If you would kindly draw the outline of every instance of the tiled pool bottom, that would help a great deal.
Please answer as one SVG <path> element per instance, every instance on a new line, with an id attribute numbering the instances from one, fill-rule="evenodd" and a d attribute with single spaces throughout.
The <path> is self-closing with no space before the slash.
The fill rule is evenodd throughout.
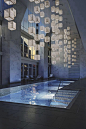
<path id="1" fill-rule="evenodd" d="M 51 107 L 50 106 L 54 107 L 67 108 L 70 103 L 77 94 L 79 92 L 77 91 L 61 90 L 61 88 L 65 86 L 71 84 L 69 83 L 73 83 L 73 81 L 63 81 L 61 84 L 59 81 L 53 80 L 55 81 L 46 82 L 31 84 L 30 86 L 30 84 L 25 87 L 24 85 L 21 89 L 22 90 L 19 90 L 13 93 L 13 92 L 11 92 L 12 91 L 14 90 L 10 89 L 12 90 L 9 92 L 11 93 L 0 97 L 0 101 L 12 102 L 17 103 L 29 104 L 34 105 L 47 106 Z M 58 86 L 59 87 L 59 91 L 58 88 Z M 58 90 L 58 93 L 57 91 Z"/>

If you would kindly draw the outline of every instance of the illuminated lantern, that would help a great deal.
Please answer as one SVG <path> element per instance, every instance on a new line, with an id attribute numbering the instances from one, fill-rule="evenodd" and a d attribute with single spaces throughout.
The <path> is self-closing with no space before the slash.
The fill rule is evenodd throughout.
<path id="1" fill-rule="evenodd" d="M 35 0 L 35 3 L 38 4 L 40 3 L 40 0 Z"/>
<path id="2" fill-rule="evenodd" d="M 56 7 L 56 13 L 59 13 L 59 7 Z"/>
<path id="3" fill-rule="evenodd" d="M 30 14 L 29 16 L 28 14 L 28 20 L 30 23 L 34 23 L 35 21 L 35 15 L 34 14 Z"/>
<path id="4" fill-rule="evenodd" d="M 59 23 L 59 28 L 62 28 L 63 26 L 63 24 L 61 23 Z"/>
<path id="5" fill-rule="evenodd" d="M 50 19 L 51 18 L 47 17 L 45 19 L 45 24 L 49 24 L 50 23 Z"/>
<path id="6" fill-rule="evenodd" d="M 4 1 L 7 5 L 11 5 L 16 4 L 16 0 L 4 0 Z"/>
<path id="7" fill-rule="evenodd" d="M 44 12 L 40 12 L 40 17 L 44 17 L 45 16 Z"/>
<path id="8" fill-rule="evenodd" d="M 61 10 L 59 10 L 59 15 L 62 15 L 63 13 L 63 11 Z"/>
<path id="9" fill-rule="evenodd" d="M 40 35 L 38 34 L 36 34 L 34 38 L 36 40 L 34 41 L 39 41 L 40 39 Z"/>
<path id="10" fill-rule="evenodd" d="M 55 21 L 55 24 L 58 23 L 59 20 L 57 18 Z"/>
<path id="11" fill-rule="evenodd" d="M 61 33 L 59 36 L 59 39 L 62 39 L 63 37 L 63 35 Z"/>
<path id="12" fill-rule="evenodd" d="M 34 8 L 34 12 L 37 14 L 40 13 L 40 9 L 39 6 L 35 6 Z"/>
<path id="13" fill-rule="evenodd" d="M 59 41 L 59 45 L 63 45 L 63 42 L 61 41 Z"/>
<path id="14" fill-rule="evenodd" d="M 61 16 L 59 16 L 59 21 L 63 21 L 63 17 Z"/>
<path id="15" fill-rule="evenodd" d="M 55 0 L 55 5 L 58 6 L 59 4 L 59 0 Z"/>
<path id="16" fill-rule="evenodd" d="M 55 12 L 56 10 L 55 6 L 52 6 L 51 8 L 51 12 Z"/>
<path id="17" fill-rule="evenodd" d="M 69 68 L 71 68 L 70 64 L 68 67 Z"/>
<path id="18" fill-rule="evenodd" d="M 38 51 L 39 49 L 40 51 L 40 45 L 36 44 L 34 47 L 34 49 Z"/>
<path id="19" fill-rule="evenodd" d="M 52 34 L 51 39 L 51 41 L 55 41 L 55 39 L 56 35 L 54 34 Z"/>
<path id="20" fill-rule="evenodd" d="M 40 31 L 45 31 L 45 27 L 44 26 L 40 26 Z"/>
<path id="21" fill-rule="evenodd" d="M 55 20 L 55 14 L 52 14 L 51 16 L 51 20 Z"/>
<path id="22" fill-rule="evenodd" d="M 16 17 L 16 10 L 14 8 L 10 8 L 5 10 L 4 11 L 4 18 L 9 21 L 14 20 L 14 17 Z"/>
<path id="23" fill-rule="evenodd" d="M 69 46 L 71 43 L 71 41 L 68 41 Z"/>
<path id="24" fill-rule="evenodd" d="M 49 1 L 45 1 L 45 6 L 46 8 L 50 7 L 50 2 Z"/>
<path id="25" fill-rule="evenodd" d="M 34 2 L 34 0 L 29 0 L 30 2 Z"/>
<path id="26" fill-rule="evenodd" d="M 68 30 L 67 35 L 70 35 L 70 31 L 69 32 Z"/>
<path id="27" fill-rule="evenodd" d="M 58 19 L 59 21 L 59 15 L 57 15 L 56 14 L 55 19 Z"/>
<path id="28" fill-rule="evenodd" d="M 67 30 L 70 30 L 70 27 L 67 27 Z"/>
<path id="29" fill-rule="evenodd" d="M 64 44 L 67 44 L 67 40 L 64 40 Z"/>
<path id="30" fill-rule="evenodd" d="M 45 42 L 50 42 L 50 37 L 48 36 L 45 37 Z"/>
<path id="31" fill-rule="evenodd" d="M 8 29 L 12 31 L 12 30 L 16 30 L 16 23 L 14 21 L 10 21 L 9 23 L 8 21 Z"/>
<path id="32" fill-rule="evenodd" d="M 74 63 L 71 64 L 74 65 Z"/>
<path id="33" fill-rule="evenodd" d="M 67 64 L 64 64 L 64 67 L 67 67 Z"/>
<path id="34" fill-rule="evenodd" d="M 50 28 L 49 27 L 45 27 L 45 33 L 49 33 L 50 32 Z"/>
<path id="35" fill-rule="evenodd" d="M 59 34 L 60 32 L 60 30 L 56 28 L 55 29 L 55 34 Z"/>
<path id="36" fill-rule="evenodd" d="M 37 16 L 35 18 L 35 23 L 40 23 L 40 18 L 41 17 Z"/>
<path id="37" fill-rule="evenodd" d="M 64 33 L 67 34 L 67 29 L 64 29 Z"/>
<path id="38" fill-rule="evenodd" d="M 34 60 L 40 60 L 40 55 L 35 55 L 34 58 Z"/>
<path id="39" fill-rule="evenodd" d="M 28 28 L 28 32 L 30 35 L 34 35 L 35 33 L 35 28 L 34 27 L 30 27 Z"/>
<path id="40" fill-rule="evenodd" d="M 35 40 L 31 39 L 29 41 L 28 39 L 28 43 L 30 47 L 37 45 L 35 44 Z"/>
<path id="41" fill-rule="evenodd" d="M 44 0 L 41 0 L 41 2 L 44 2 Z"/>
<path id="42" fill-rule="evenodd" d="M 51 27 L 54 27 L 56 25 L 55 21 L 52 21 L 51 23 Z"/>
<path id="43" fill-rule="evenodd" d="M 42 2 L 40 5 L 40 9 L 43 10 L 44 8 L 44 4 Z"/>
<path id="44" fill-rule="evenodd" d="M 52 31 L 54 34 L 55 30 L 55 26 L 52 27 Z"/>
<path id="45" fill-rule="evenodd" d="M 44 39 L 44 34 L 40 34 L 40 39 Z"/>

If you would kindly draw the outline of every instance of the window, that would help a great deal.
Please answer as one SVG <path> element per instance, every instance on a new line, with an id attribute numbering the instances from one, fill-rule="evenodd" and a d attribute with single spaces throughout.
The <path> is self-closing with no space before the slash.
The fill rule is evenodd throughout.
<path id="1" fill-rule="evenodd" d="M 21 56 L 23 56 L 23 37 L 21 35 Z"/>
<path id="2" fill-rule="evenodd" d="M 32 75 L 32 64 L 29 64 L 29 76 Z"/>
<path id="3" fill-rule="evenodd" d="M 33 65 L 33 76 L 34 78 L 36 74 L 35 70 L 36 72 L 36 65 Z"/>
<path id="4" fill-rule="evenodd" d="M 23 63 L 21 63 L 21 78 L 23 78 Z"/>
<path id="5" fill-rule="evenodd" d="M 28 64 L 24 64 L 24 76 L 25 78 L 27 74 L 28 76 Z"/>
<path id="6" fill-rule="evenodd" d="M 27 57 L 28 59 L 28 39 L 24 38 L 24 57 Z"/>

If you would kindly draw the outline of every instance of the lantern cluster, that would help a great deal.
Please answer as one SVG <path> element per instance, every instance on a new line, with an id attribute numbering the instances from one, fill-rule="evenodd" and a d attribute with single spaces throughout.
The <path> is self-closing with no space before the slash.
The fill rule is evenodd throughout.
<path id="1" fill-rule="evenodd" d="M 12 30 L 16 30 L 16 23 L 13 21 L 16 16 L 16 11 L 13 7 L 11 8 L 5 9 L 4 12 L 4 17 L 8 22 L 8 29 L 12 31 Z M 16 0 L 4 0 L 4 1 L 7 5 L 11 5 L 16 4 Z"/>

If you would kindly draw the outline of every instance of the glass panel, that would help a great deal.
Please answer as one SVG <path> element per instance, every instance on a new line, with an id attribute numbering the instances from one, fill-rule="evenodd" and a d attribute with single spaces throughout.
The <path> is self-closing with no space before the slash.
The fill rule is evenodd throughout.
<path id="1" fill-rule="evenodd" d="M 28 64 L 24 64 L 24 76 L 25 78 L 27 74 L 28 76 Z"/>
<path id="2" fill-rule="evenodd" d="M 24 57 L 28 57 L 28 39 L 24 38 Z"/>

